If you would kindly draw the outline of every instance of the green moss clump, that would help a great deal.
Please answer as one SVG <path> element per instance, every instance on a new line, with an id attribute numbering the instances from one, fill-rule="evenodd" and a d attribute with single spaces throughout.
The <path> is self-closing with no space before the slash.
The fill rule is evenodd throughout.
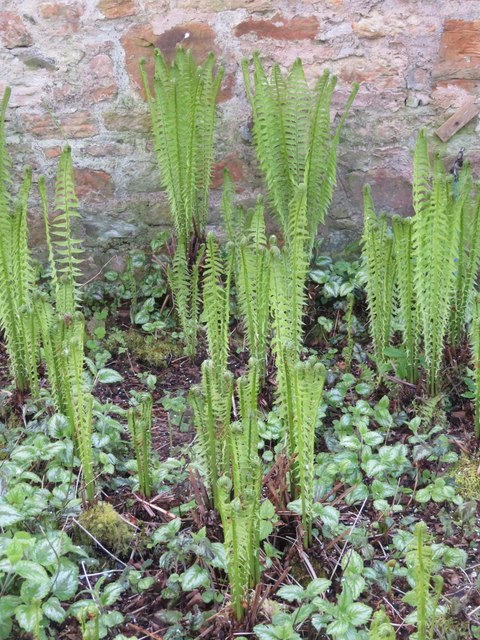
<path id="1" fill-rule="evenodd" d="M 465 500 L 473 499 L 480 500 L 480 456 L 476 456 L 472 458 L 463 455 L 460 460 L 453 470 L 452 474 L 456 483 L 458 492 Z"/>
<path id="2" fill-rule="evenodd" d="M 86 530 L 107 549 L 120 557 L 128 555 L 132 547 L 133 538 L 135 534 L 134 529 L 125 522 L 111 504 L 104 502 L 99 502 L 83 512 L 79 518 L 79 522 L 82 526 Z M 80 537 L 84 543 L 91 544 L 93 540 L 80 529 Z"/>
<path id="3" fill-rule="evenodd" d="M 112 332 L 105 342 L 105 346 L 111 353 L 118 353 L 126 349 L 138 360 L 153 367 L 160 368 L 165 368 L 169 363 L 172 357 L 179 357 L 182 353 L 182 349 L 181 344 L 177 341 L 175 342 L 167 338 L 159 339 L 152 335 L 146 335 L 133 329 L 126 331 L 116 331 Z"/>

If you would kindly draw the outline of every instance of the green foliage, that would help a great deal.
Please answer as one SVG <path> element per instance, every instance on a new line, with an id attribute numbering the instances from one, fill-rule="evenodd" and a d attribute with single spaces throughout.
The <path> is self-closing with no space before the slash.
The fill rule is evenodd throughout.
<path id="1" fill-rule="evenodd" d="M 390 339 L 393 308 L 393 297 L 395 278 L 395 267 L 393 247 L 393 240 L 389 234 L 387 219 L 385 215 L 376 216 L 369 185 L 365 185 L 364 190 L 364 228 L 362 240 L 363 244 L 363 258 L 366 275 L 366 284 L 367 298 L 370 322 L 370 330 L 373 343 L 374 353 L 378 368 L 381 372 L 385 364 L 385 350 L 389 344 Z"/>
<path id="2" fill-rule="evenodd" d="M 28 245 L 27 205 L 31 181 L 31 168 L 26 168 L 16 199 L 11 192 L 12 180 L 10 175 L 11 161 L 7 151 L 5 135 L 5 114 L 11 91 L 7 87 L 0 108 L 0 329 L 4 332 L 11 373 L 18 391 L 24 391 L 29 388 L 34 396 L 38 395 L 37 358 L 38 341 L 31 303 L 32 293 L 35 277 Z"/>
<path id="3" fill-rule="evenodd" d="M 220 249 L 212 232 L 207 235 L 206 255 L 203 278 L 203 316 L 205 321 L 209 354 L 219 374 L 227 369 L 229 352 L 230 291 L 234 255 L 232 250 L 229 251 L 226 262 L 221 258 Z"/>
<path id="4" fill-rule="evenodd" d="M 267 249 L 267 242 L 265 228 L 263 200 L 259 196 L 255 208 L 249 211 L 247 217 L 239 210 L 234 217 L 233 194 L 233 184 L 228 170 L 226 169 L 222 202 L 222 213 L 230 244 L 231 249 L 234 253 L 234 278 L 236 286 L 237 299 L 242 321 L 245 328 L 246 341 L 250 355 L 256 359 L 259 364 L 261 378 L 263 378 L 267 353 L 267 345 L 269 321 L 270 256 Z M 236 239 L 240 237 L 240 244 Z"/>
<path id="5" fill-rule="evenodd" d="M 179 47 L 170 67 L 159 50 L 155 50 L 155 72 L 152 80 L 153 90 L 152 95 L 143 60 L 140 67 L 151 116 L 154 143 L 162 184 L 167 193 L 172 217 L 179 241 L 187 243 L 192 233 L 203 238 L 205 230 L 209 188 L 213 155 L 213 136 L 216 99 L 223 75 L 223 68 L 214 74 L 215 54 L 210 54 L 202 65 L 197 66 L 189 50 Z"/>
<path id="6" fill-rule="evenodd" d="M 369 640 L 396 640 L 396 633 L 385 611 L 385 609 L 382 605 L 382 608 L 376 611 L 372 619 L 369 635 Z"/>
<path id="7" fill-rule="evenodd" d="M 293 372 L 294 400 L 295 468 L 296 483 L 300 491 L 302 522 L 304 533 L 304 545 L 307 549 L 312 543 L 313 506 L 314 476 L 314 453 L 315 433 L 326 374 L 326 370 L 323 364 L 311 359 L 309 361 L 296 363 Z"/>
<path id="8" fill-rule="evenodd" d="M 471 325 L 471 331 L 470 335 L 471 339 L 472 361 L 474 373 L 474 391 L 475 395 L 474 399 L 475 409 L 475 434 L 478 440 L 480 437 L 480 294 L 477 294 L 474 299 L 473 304 L 473 317 Z"/>
<path id="9" fill-rule="evenodd" d="M 461 201 L 458 211 L 459 220 L 458 243 L 458 254 L 456 258 L 455 280 L 450 319 L 450 336 L 453 344 L 459 345 L 465 333 L 465 327 L 471 315 L 474 292 L 480 263 L 480 189 L 477 185 L 477 192 L 475 197 L 471 197 L 472 185 L 471 167 L 467 162 L 460 172 L 455 197 Z"/>
<path id="10" fill-rule="evenodd" d="M 414 535 L 407 554 L 407 565 L 411 568 L 414 587 L 403 597 L 405 601 L 416 609 L 407 619 L 408 624 L 415 622 L 417 626 L 417 634 L 411 637 L 417 640 L 433 640 L 434 636 L 438 603 L 443 587 L 443 580 L 441 576 L 432 574 L 433 570 L 432 547 L 426 542 L 427 528 L 424 522 L 420 522 L 415 525 Z M 433 579 L 433 590 L 431 583 Z"/>
<path id="11" fill-rule="evenodd" d="M 305 183 L 305 192 L 308 243 L 307 252 L 309 256 L 319 224 L 323 221 L 332 196 L 336 180 L 336 154 L 342 126 L 358 89 L 356 84 L 349 97 L 346 108 L 332 137 L 330 129 L 330 107 L 336 80 L 327 70 L 318 81 L 313 91 L 309 89 L 301 62 L 298 58 L 286 76 L 282 75 L 279 65 L 274 63 L 269 78 L 262 64 L 259 53 L 253 54 L 253 87 L 250 80 L 248 59 L 243 61 L 242 66 L 247 95 L 253 111 L 254 137 L 258 159 L 266 180 L 269 197 L 285 239 L 289 237 L 292 220 L 296 210 L 290 207 L 298 186 Z"/>
<path id="12" fill-rule="evenodd" d="M 146 335 L 140 331 L 131 328 L 125 331 L 117 330 L 110 331 L 104 343 L 106 349 L 114 354 L 128 352 L 141 362 L 151 367 L 162 369 L 166 368 L 172 358 L 179 357 L 182 353 L 182 349 L 180 344 L 168 335 L 158 339 L 151 335 Z"/>
<path id="13" fill-rule="evenodd" d="M 196 353 L 199 311 L 199 267 L 204 254 L 203 244 L 198 252 L 194 262 L 190 267 L 188 258 L 186 242 L 179 238 L 171 266 L 168 268 L 167 275 L 168 280 L 173 296 L 175 306 L 183 333 L 184 338 L 186 355 L 192 356 Z"/>
<path id="14" fill-rule="evenodd" d="M 152 423 L 152 398 L 150 394 L 145 394 L 140 404 L 135 407 L 130 408 L 128 412 L 128 424 L 136 456 L 139 479 L 140 490 L 148 500 L 151 496 L 151 474 L 152 452 L 152 437 L 151 433 Z"/>
<path id="15" fill-rule="evenodd" d="M 429 160 L 426 133 L 423 129 L 417 138 L 414 160 L 413 200 L 415 211 L 413 234 L 413 254 L 415 262 L 414 284 L 424 347 L 429 391 L 434 396 L 439 386 L 444 340 L 447 334 L 451 303 L 455 285 L 455 263 L 458 253 L 459 214 L 463 207 L 468 194 L 466 190 L 461 191 L 458 198 L 455 197 L 452 177 L 447 175 L 440 158 L 436 157 L 432 171 Z"/>
<path id="16" fill-rule="evenodd" d="M 394 255 L 396 266 L 395 281 L 396 314 L 402 331 L 403 345 L 406 356 L 406 376 L 409 382 L 416 383 L 418 375 L 419 324 L 415 291 L 413 249 L 412 235 L 413 231 L 413 219 L 394 216 L 392 222 L 394 245 Z"/>

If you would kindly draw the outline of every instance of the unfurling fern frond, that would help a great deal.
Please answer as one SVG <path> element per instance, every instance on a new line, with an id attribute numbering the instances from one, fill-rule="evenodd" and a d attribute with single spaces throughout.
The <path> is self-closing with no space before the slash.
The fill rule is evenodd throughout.
<path id="1" fill-rule="evenodd" d="M 155 69 L 152 94 L 143 61 L 139 64 L 150 111 L 155 151 L 159 167 L 162 186 L 167 192 L 171 213 L 178 239 L 188 243 L 192 234 L 204 238 L 210 180 L 213 157 L 213 133 L 215 117 L 215 103 L 223 75 L 223 68 L 214 74 L 214 54 L 210 54 L 201 66 L 196 65 L 190 52 L 179 46 L 174 60 L 169 67 L 159 50 L 155 50 Z"/>
<path id="2" fill-rule="evenodd" d="M 261 62 L 257 51 L 253 56 L 253 87 L 250 78 L 248 61 L 244 60 L 242 66 L 247 95 L 253 110 L 253 132 L 258 159 L 265 178 L 270 200 L 286 241 L 289 231 L 291 210 L 290 206 L 297 186 L 303 183 L 306 188 L 306 210 L 308 241 L 307 255 L 309 255 L 317 232 L 318 226 L 323 220 L 331 200 L 336 178 L 336 155 L 341 129 L 359 86 L 354 85 L 343 115 L 333 136 L 330 129 L 330 107 L 336 80 L 326 71 L 313 92 L 309 89 L 301 62 L 298 58 L 285 78 L 278 65 L 274 64 L 269 78 Z"/>
<path id="3" fill-rule="evenodd" d="M 430 393 L 434 395 L 438 389 L 444 342 L 448 329 L 449 316 L 455 281 L 456 260 L 458 248 L 459 215 L 468 194 L 462 193 L 457 200 L 454 194 L 452 177 L 447 176 L 441 160 L 437 156 L 433 168 L 430 191 L 427 191 L 426 174 L 419 170 L 422 176 L 418 190 L 424 195 L 416 197 L 419 203 L 414 219 L 413 242 L 415 265 L 415 290 L 422 332 Z M 418 138 L 415 157 L 424 163 L 424 138 L 422 134 Z"/>
<path id="4" fill-rule="evenodd" d="M 152 396 L 149 394 L 144 394 L 140 404 L 128 410 L 128 424 L 135 452 L 139 479 L 139 489 L 148 500 L 151 496 L 151 492 L 152 476 L 151 472 L 152 458 Z"/>
<path id="5" fill-rule="evenodd" d="M 362 251 L 366 274 L 366 284 L 367 298 L 370 320 L 370 329 L 376 362 L 380 372 L 385 362 L 385 348 L 389 345 L 393 304 L 393 299 L 395 266 L 393 248 L 393 240 L 389 234 L 386 216 L 376 217 L 369 185 L 365 185 L 364 190 L 364 229 L 362 239 L 363 246 Z"/>
<path id="6" fill-rule="evenodd" d="M 395 291 L 397 304 L 396 314 L 400 324 L 403 337 L 403 344 L 406 355 L 406 374 L 409 382 L 414 383 L 418 380 L 418 353 L 420 337 L 417 306 L 415 293 L 413 247 L 412 235 L 413 229 L 413 219 L 394 216 L 392 222 L 394 245 L 394 254 L 396 266 L 395 272 L 396 282 Z"/>
<path id="7" fill-rule="evenodd" d="M 471 339 L 472 357 L 472 363 L 474 372 L 475 394 L 474 404 L 475 406 L 475 434 L 478 440 L 480 437 L 480 294 L 477 293 L 474 299 L 473 306 L 473 313 L 470 338 Z"/>

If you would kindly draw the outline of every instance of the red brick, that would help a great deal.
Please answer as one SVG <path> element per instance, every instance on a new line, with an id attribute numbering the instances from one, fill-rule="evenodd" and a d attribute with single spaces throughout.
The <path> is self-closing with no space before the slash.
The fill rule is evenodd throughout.
<path id="1" fill-rule="evenodd" d="M 251 18 L 238 24 L 234 31 L 237 37 L 253 33 L 259 38 L 266 38 L 279 40 L 292 41 L 307 39 L 313 39 L 317 34 L 319 25 L 316 16 L 296 16 L 291 19 L 287 19 L 278 14 L 269 20 L 255 20 Z"/>
<path id="2" fill-rule="evenodd" d="M 85 168 L 79 169 L 78 167 L 74 172 L 75 185 L 78 198 L 85 201 L 100 201 L 113 195 L 113 185 L 111 175 L 104 171 Z"/>
<path id="3" fill-rule="evenodd" d="M 244 171 L 242 162 L 235 153 L 231 153 L 213 166 L 211 188 L 214 189 L 220 189 L 223 185 L 223 172 L 224 168 L 228 168 L 238 191 L 241 191 L 238 187 L 238 183 L 241 182 L 244 176 Z"/>
<path id="4" fill-rule="evenodd" d="M 85 95 L 93 102 L 99 102 L 115 96 L 119 90 L 114 76 L 112 59 L 107 55 L 103 54 L 99 54 L 92 58 L 85 69 L 84 84 Z"/>
<path id="5" fill-rule="evenodd" d="M 98 133 L 97 128 L 89 112 L 83 111 L 78 111 L 74 113 L 62 115 L 54 119 L 51 115 L 26 114 L 23 116 L 26 129 L 35 136 L 41 138 L 60 138 L 65 136 L 67 138 L 81 138 L 92 137 Z"/>
<path id="6" fill-rule="evenodd" d="M 54 27 L 55 34 L 64 35 L 78 31 L 80 19 L 83 13 L 83 3 L 79 0 L 75 0 L 72 2 L 50 2 L 44 3 L 39 6 L 39 12 L 41 17 L 47 20 L 51 20 Z"/>
<path id="7" fill-rule="evenodd" d="M 451 79 L 480 79 L 480 20 L 471 21 L 457 20 L 445 20 L 444 27 L 440 44 L 439 57 L 433 73 L 436 78 Z"/>
<path id="8" fill-rule="evenodd" d="M 4 11 L 6 12 L 0 12 L 0 37 L 3 44 L 7 49 L 11 49 L 19 47 L 27 47 L 31 45 L 33 41 L 31 36 L 24 24 L 20 15 L 12 12 Z"/>
<path id="9" fill-rule="evenodd" d="M 43 151 L 46 158 L 49 159 L 57 157 L 61 155 L 62 151 L 62 147 L 58 146 L 53 147 L 45 148 L 44 147 Z"/>
<path id="10" fill-rule="evenodd" d="M 99 10 L 103 13 L 106 18 L 111 19 L 115 19 L 127 16 L 135 15 L 136 11 L 135 1 L 131 0 L 101 0 L 98 5 Z"/>
<path id="11" fill-rule="evenodd" d="M 159 35 L 154 34 L 151 25 L 134 26 L 120 39 L 125 52 L 125 58 L 127 70 L 133 83 L 143 91 L 143 84 L 141 80 L 139 69 L 139 60 L 143 57 L 147 59 L 146 70 L 149 78 L 153 75 L 153 56 L 154 48 L 159 48 L 167 60 L 171 61 L 175 55 L 177 45 L 181 44 L 190 49 L 194 57 L 198 63 L 203 62 L 210 51 L 214 50 L 215 33 L 208 24 L 198 23 L 187 23 L 172 28 Z"/>

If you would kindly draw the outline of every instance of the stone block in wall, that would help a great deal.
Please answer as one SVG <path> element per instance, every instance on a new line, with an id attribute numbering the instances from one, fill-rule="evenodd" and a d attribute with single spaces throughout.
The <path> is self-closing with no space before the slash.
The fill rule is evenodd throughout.
<path id="1" fill-rule="evenodd" d="M 267 38 L 276 40 L 295 41 L 315 38 L 318 32 L 319 26 L 318 20 L 314 15 L 306 16 L 298 16 L 288 19 L 279 14 L 270 19 L 258 19 L 250 17 L 246 20 L 239 23 L 234 30 L 234 35 L 238 37 L 252 34 L 263 39 Z"/>
<path id="2" fill-rule="evenodd" d="M 0 11 L 0 41 L 6 49 L 13 49 L 21 47 L 28 47 L 33 44 L 33 39 L 22 18 L 19 14 L 9 11 Z"/>
<path id="3" fill-rule="evenodd" d="M 98 4 L 98 8 L 103 15 L 108 19 L 113 19 L 122 18 L 128 16 L 132 16 L 136 14 L 137 10 L 136 4 L 134 0 L 101 0 Z"/>
<path id="4" fill-rule="evenodd" d="M 480 79 L 480 19 L 471 21 L 465 20 L 449 19 L 444 21 L 443 32 L 441 38 L 439 54 L 433 72 L 435 79 Z"/>
<path id="5" fill-rule="evenodd" d="M 82 138 L 91 137 L 97 135 L 98 129 L 90 111 L 78 111 L 73 113 L 65 114 L 55 117 L 49 114 L 24 114 L 22 119 L 27 132 L 38 138 L 48 138 L 59 139 L 64 137 L 68 139 L 75 138 Z"/>
<path id="6" fill-rule="evenodd" d="M 114 194 L 114 187 L 111 175 L 105 171 L 86 168 L 77 168 L 73 170 L 77 197 L 84 202 L 107 201 Z"/>

